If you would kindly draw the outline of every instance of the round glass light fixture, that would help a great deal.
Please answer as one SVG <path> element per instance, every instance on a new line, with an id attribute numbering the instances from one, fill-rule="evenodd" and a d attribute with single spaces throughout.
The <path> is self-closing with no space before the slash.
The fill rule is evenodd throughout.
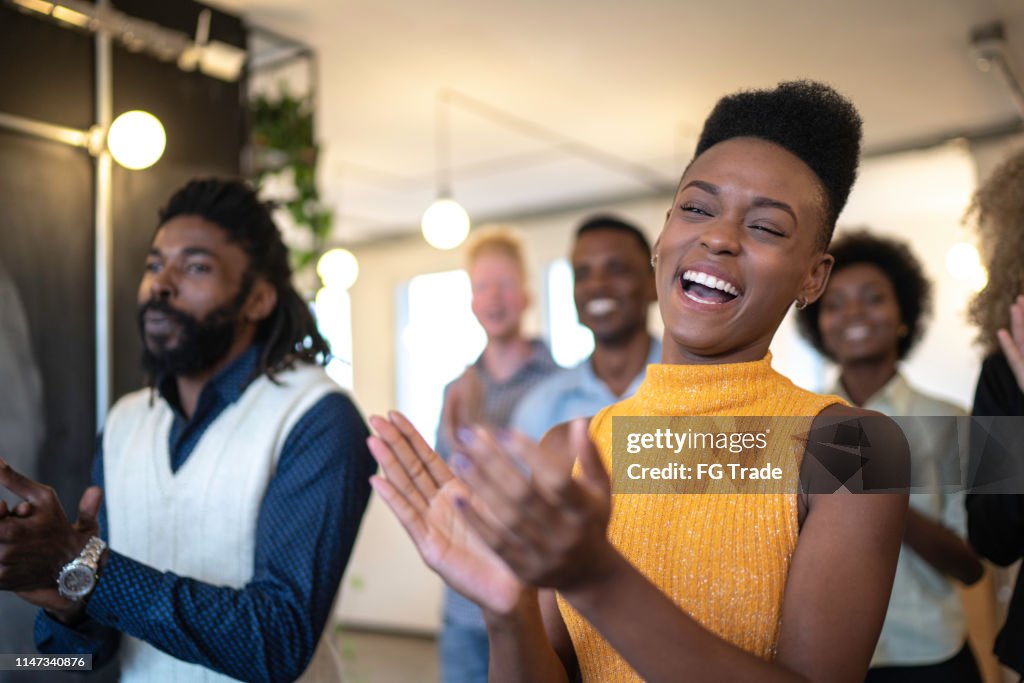
<path id="1" fill-rule="evenodd" d="M 463 243 L 470 231 L 470 219 L 468 214 L 462 206 L 452 199 L 442 197 L 429 206 L 423 215 L 421 223 L 422 233 L 427 243 L 438 249 L 447 250 L 452 249 Z"/>
<path id="2" fill-rule="evenodd" d="M 948 271 L 955 279 L 968 283 L 975 292 L 983 289 L 987 283 L 988 278 L 986 270 L 982 264 L 977 250 L 974 245 L 964 242 L 958 242 L 951 246 L 946 255 L 946 266 Z"/>
<path id="3" fill-rule="evenodd" d="M 316 271 L 326 289 L 337 289 L 343 291 L 348 290 L 358 278 L 359 268 L 358 262 L 354 254 L 346 249 L 336 248 L 323 253 L 317 264 Z"/>
<path id="4" fill-rule="evenodd" d="M 123 113 L 116 118 L 111 125 L 107 135 L 107 146 L 114 160 L 125 168 L 139 170 L 150 167 L 160 159 L 166 147 L 166 136 L 164 128 L 159 120 L 150 113 L 139 110 L 131 110 Z"/>

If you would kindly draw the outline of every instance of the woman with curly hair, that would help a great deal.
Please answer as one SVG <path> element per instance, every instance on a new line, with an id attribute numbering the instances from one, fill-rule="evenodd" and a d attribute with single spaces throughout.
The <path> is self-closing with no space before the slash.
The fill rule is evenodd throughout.
<path id="1" fill-rule="evenodd" d="M 943 457 L 958 440 L 955 421 L 916 421 L 914 416 L 964 416 L 960 407 L 921 392 L 900 373 L 898 366 L 923 334 L 930 307 L 931 286 L 918 261 L 905 243 L 861 231 L 844 234 L 829 250 L 835 261 L 823 298 L 797 313 L 799 329 L 818 351 L 840 366 L 840 376 L 831 391 L 853 404 L 895 417 L 911 444 L 912 481 L 930 490 L 912 494 L 892 595 L 867 682 L 890 681 L 981 681 L 980 674 L 966 639 L 965 619 L 954 581 L 969 585 L 980 579 L 984 571 L 972 548 L 962 538 L 967 533 L 962 492 L 945 493 L 935 483 L 942 480 Z"/>
<path id="2" fill-rule="evenodd" d="M 705 122 L 695 157 L 683 174 L 654 251 L 656 289 L 665 329 L 662 364 L 651 365 L 635 395 L 600 411 L 588 424 L 583 420 L 553 428 L 538 446 L 521 435 L 468 425 L 458 430 L 460 455 L 450 471 L 400 414 L 374 418 L 370 447 L 386 475 L 370 481 L 404 526 L 427 564 L 453 587 L 483 607 L 491 646 L 491 681 L 862 681 L 881 627 L 895 569 L 907 506 L 906 495 L 802 492 L 626 494 L 612 490 L 608 475 L 615 418 L 693 416 L 712 418 L 791 416 L 804 429 L 827 431 L 829 423 L 876 415 L 865 428 L 872 447 L 886 462 L 906 457 L 906 441 L 888 418 L 800 389 L 772 368 L 769 344 L 790 306 L 812 303 L 823 293 L 833 259 L 825 251 L 857 172 L 861 123 L 854 106 L 827 85 L 803 81 L 723 97 Z M 809 441 L 773 433 L 772 439 L 814 471 Z"/>
<path id="3" fill-rule="evenodd" d="M 975 394 L 972 416 L 1024 417 L 1024 149 L 1002 163 L 975 194 L 967 216 L 976 224 L 988 273 L 988 285 L 975 297 L 970 309 L 970 318 L 979 329 L 979 340 L 986 353 Z M 967 501 L 969 538 L 979 553 L 1003 567 L 1024 556 L 1024 493 L 1015 490 L 1014 494 L 969 495 Z M 1005 623 L 996 641 L 995 653 L 1003 664 L 1024 675 L 1024 572 L 1020 572 Z M 1024 470 L 1024 455 L 1017 454 L 1016 471 Z M 1009 426 L 1020 440 L 1019 424 Z"/>

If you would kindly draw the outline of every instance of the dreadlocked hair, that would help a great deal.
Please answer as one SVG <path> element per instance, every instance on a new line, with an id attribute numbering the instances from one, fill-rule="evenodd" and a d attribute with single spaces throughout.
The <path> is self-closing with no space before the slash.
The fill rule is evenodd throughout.
<path id="1" fill-rule="evenodd" d="M 293 367 L 296 363 L 325 364 L 330 358 L 330 346 L 318 330 L 309 307 L 293 286 L 287 248 L 271 215 L 271 205 L 259 200 L 255 191 L 244 181 L 233 179 L 208 178 L 192 180 L 174 194 L 159 212 L 159 226 L 175 217 L 185 215 L 198 216 L 224 230 L 229 240 L 241 246 L 250 259 L 245 278 L 251 280 L 261 276 L 275 288 L 277 299 L 276 307 L 257 329 L 255 339 L 263 348 L 252 379 L 264 374 L 274 381 L 277 373 Z"/>

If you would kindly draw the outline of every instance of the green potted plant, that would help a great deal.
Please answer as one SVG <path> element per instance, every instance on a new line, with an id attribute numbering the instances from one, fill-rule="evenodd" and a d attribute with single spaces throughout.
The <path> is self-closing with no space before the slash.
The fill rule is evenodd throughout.
<path id="1" fill-rule="evenodd" d="M 268 176 L 290 171 L 294 186 L 294 194 L 282 203 L 298 228 L 308 231 L 309 236 L 308 245 L 290 247 L 295 271 L 302 271 L 316 262 L 331 231 L 333 220 L 332 210 L 322 203 L 316 181 L 318 147 L 314 138 L 313 108 L 311 98 L 292 96 L 283 85 L 277 96 L 258 95 L 250 102 L 251 130 L 249 164 L 253 178 L 260 186 Z"/>

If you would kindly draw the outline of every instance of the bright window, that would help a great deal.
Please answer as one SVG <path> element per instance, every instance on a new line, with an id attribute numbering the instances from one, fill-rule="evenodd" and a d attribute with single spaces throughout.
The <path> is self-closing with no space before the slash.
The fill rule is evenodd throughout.
<path id="1" fill-rule="evenodd" d="M 589 329 L 579 323 L 573 296 L 574 285 L 572 269 L 568 259 L 562 258 L 551 263 L 547 272 L 547 285 L 546 308 L 547 328 L 554 360 L 563 367 L 572 367 L 591 355 L 594 348 L 593 336 Z"/>
<path id="2" fill-rule="evenodd" d="M 329 343 L 332 351 L 332 357 L 326 368 L 327 374 L 340 386 L 350 391 L 354 388 L 352 357 L 352 327 L 351 298 L 348 291 L 334 288 L 323 288 L 317 293 L 314 305 L 314 310 L 319 330 Z"/>
<path id="3" fill-rule="evenodd" d="M 463 270 L 421 275 L 413 278 L 398 293 L 397 349 L 398 407 L 428 440 L 433 442 L 440 416 L 444 387 L 478 357 L 486 345 L 486 336 L 471 311 L 471 291 L 468 277 Z"/>

